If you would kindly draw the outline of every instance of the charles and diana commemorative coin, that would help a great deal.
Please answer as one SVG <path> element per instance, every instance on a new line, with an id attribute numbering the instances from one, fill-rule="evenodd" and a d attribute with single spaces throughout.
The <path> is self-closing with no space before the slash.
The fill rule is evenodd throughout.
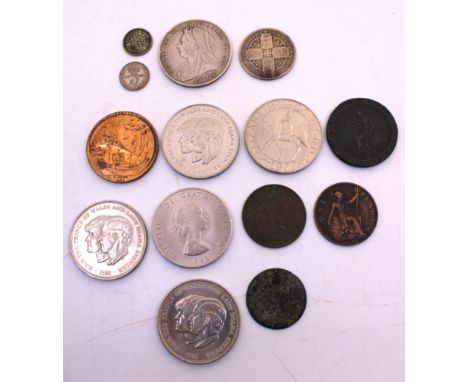
<path id="1" fill-rule="evenodd" d="M 211 192 L 197 188 L 187 188 L 175 192 L 168 196 L 159 206 L 154 216 L 152 228 L 153 236 L 157 247 L 162 256 L 176 265 L 191 268 L 201 267 L 212 263 L 224 254 L 231 240 L 233 227 L 231 215 L 223 201 Z"/>
<path id="2" fill-rule="evenodd" d="M 188 177 L 201 179 L 216 176 L 228 168 L 233 162 L 236 157 L 239 147 L 239 134 L 235 123 L 229 115 L 221 109 L 211 105 L 199 104 L 186 107 L 178 112 L 170 119 L 165 128 L 162 141 L 163 151 L 169 163 L 174 170 Z"/>
<path id="3" fill-rule="evenodd" d="M 103 280 L 113 280 L 124 276 L 134 270 L 141 261 L 145 253 L 147 244 L 147 235 L 145 226 L 142 218 L 134 209 L 123 203 L 114 201 L 103 201 L 89 207 L 80 214 L 73 225 L 70 241 L 70 248 L 72 257 L 79 269 L 91 277 Z"/>
<path id="4" fill-rule="evenodd" d="M 181 23 L 173 27 L 164 37 L 161 43 L 159 57 L 161 66 L 164 72 L 170 79 L 178 84 L 189 87 L 198 87 L 208 85 L 220 78 L 226 71 L 231 61 L 232 52 L 230 43 L 226 35 L 221 28 L 210 22 L 202 20 L 190 20 Z"/>
<path id="5" fill-rule="evenodd" d="M 213 282 L 205 280 L 192 280 L 180 284 L 169 293 L 161 304 L 157 320 L 157 325 L 160 336 L 164 345 L 170 353 L 179 359 L 194 364 L 206 364 L 217 360 L 229 352 L 235 343 L 240 329 L 240 316 L 238 308 L 232 296 L 221 286 Z"/>

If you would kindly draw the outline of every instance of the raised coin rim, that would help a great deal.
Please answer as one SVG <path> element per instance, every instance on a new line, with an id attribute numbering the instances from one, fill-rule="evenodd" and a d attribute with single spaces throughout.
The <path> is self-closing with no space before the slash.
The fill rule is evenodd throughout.
<path id="1" fill-rule="evenodd" d="M 147 246 L 147 229 L 143 219 L 139 213 L 132 207 L 125 203 L 119 201 L 113 200 L 108 200 L 95 203 L 87 207 L 78 215 L 73 224 L 70 232 L 69 239 L 69 246 L 70 254 L 74 262 L 82 272 L 91 277 L 95 279 L 107 281 L 115 280 L 123 277 L 127 275 L 138 267 L 146 254 Z M 128 209 L 133 212 L 140 222 L 143 228 L 144 240 L 144 244 L 142 250 L 142 254 L 139 259 L 134 266 L 130 268 L 125 272 L 121 274 L 111 277 L 102 277 L 90 273 L 84 268 L 80 264 L 75 257 L 72 240 L 73 233 L 78 222 L 82 215 L 89 210 L 94 207 L 105 203 L 112 203 L 120 205 Z"/>
<path id="2" fill-rule="evenodd" d="M 223 287 L 219 284 L 213 281 L 205 279 L 193 279 L 179 284 L 172 289 L 164 298 L 160 305 L 157 317 L 157 327 L 160 338 L 164 346 L 172 355 L 178 359 L 186 362 L 190 364 L 207 364 L 218 360 L 226 355 L 233 347 L 237 340 L 240 329 L 241 322 L 241 318 L 239 310 L 237 303 L 232 295 Z M 228 347 L 224 351 L 220 353 L 214 358 L 210 360 L 204 361 L 195 361 L 184 357 L 172 350 L 169 346 L 165 341 L 163 335 L 161 331 L 161 321 L 162 309 L 166 304 L 169 297 L 179 288 L 187 284 L 195 283 L 200 282 L 213 284 L 230 297 L 236 312 L 237 316 L 237 320 L 238 324 L 236 330 Z"/>
<path id="3" fill-rule="evenodd" d="M 230 66 L 232 59 L 232 45 L 230 40 L 225 31 L 216 24 L 212 22 L 206 20 L 200 19 L 191 19 L 179 23 L 174 26 L 166 33 L 161 41 L 159 48 L 158 56 L 158 60 L 161 68 L 164 74 L 172 81 L 180 85 L 185 87 L 194 88 L 203 87 L 211 84 L 221 78 Z M 213 25 L 223 32 L 224 36 L 225 36 L 229 46 L 229 57 L 226 65 L 224 69 L 220 72 L 218 76 L 209 81 L 205 83 L 199 84 L 188 84 L 171 77 L 166 71 L 163 64 L 161 60 L 161 48 L 162 44 L 165 40 L 168 34 L 181 25 L 189 22 L 202 22 L 207 23 Z"/>
<path id="4" fill-rule="evenodd" d="M 248 34 L 243 40 L 240 45 L 239 52 L 239 60 L 244 70 L 250 75 L 255 78 L 267 81 L 275 80 L 281 78 L 290 72 L 293 67 L 294 67 L 296 60 L 297 51 L 294 43 L 291 38 L 287 34 L 282 31 L 275 28 L 270 28 L 266 27 L 268 28 L 263 28 L 257 29 Z M 270 30 L 281 33 L 287 37 L 291 43 L 293 50 L 294 56 L 293 61 L 288 69 L 282 74 L 276 77 L 272 78 L 266 78 L 256 75 L 248 70 L 244 64 L 242 60 L 242 49 L 245 43 L 249 37 L 253 34 L 263 31 L 264 30 Z"/>
<path id="5" fill-rule="evenodd" d="M 312 164 L 316 159 L 320 153 L 323 143 L 323 132 L 322 127 L 320 121 L 317 116 L 308 106 L 303 103 L 293 99 L 285 98 L 278 98 L 266 102 L 257 107 L 250 115 L 247 121 L 244 131 L 244 141 L 248 152 L 251 157 L 257 165 L 270 172 L 280 174 L 292 174 L 303 170 Z M 314 158 L 308 163 L 304 166 L 300 168 L 293 171 L 282 172 L 273 170 L 268 168 L 262 164 L 257 161 L 251 150 L 247 141 L 247 132 L 249 124 L 252 118 L 259 109 L 265 106 L 270 103 L 276 102 L 279 101 L 287 101 L 297 103 L 303 106 L 312 113 L 315 118 L 316 119 L 320 129 L 321 137 L 320 145 Z"/>
<path id="6" fill-rule="evenodd" d="M 206 266 L 211 264 L 219 259 L 224 256 L 229 247 L 232 240 L 233 232 L 234 228 L 232 216 L 231 212 L 224 201 L 218 196 L 212 192 L 202 188 L 196 187 L 186 187 L 173 192 L 161 201 L 156 210 L 153 216 L 151 228 L 153 239 L 160 255 L 168 261 L 174 264 L 183 268 L 194 269 L 198 268 L 202 268 Z M 156 239 L 155 230 L 155 226 L 156 216 L 159 210 L 166 201 L 176 194 L 184 191 L 188 191 L 193 190 L 205 192 L 210 194 L 219 200 L 222 204 L 226 210 L 228 214 L 231 227 L 228 240 L 226 241 L 226 245 L 224 249 L 221 254 L 211 261 L 205 264 L 197 266 L 188 266 L 177 263 L 166 257 L 166 256 L 159 245 Z"/>
<path id="7" fill-rule="evenodd" d="M 124 50 L 130 55 L 137 57 L 138 56 L 142 56 L 149 52 L 151 49 L 153 44 L 153 40 L 152 36 L 150 32 L 143 28 L 133 28 L 125 34 L 123 39 L 122 42 Z M 150 38 L 150 43 L 148 47 L 144 52 L 140 53 L 134 53 L 127 50 L 125 46 L 125 40 L 128 35 L 133 32 L 138 30 L 141 30 L 148 34 Z"/>
<path id="8" fill-rule="evenodd" d="M 119 80 L 123 88 L 129 91 L 138 91 L 144 88 L 149 83 L 150 77 L 150 73 L 148 68 L 145 64 L 138 61 L 133 61 L 124 65 L 121 69 L 119 73 Z M 143 66 L 146 71 L 147 75 L 147 79 L 143 84 L 138 87 L 134 89 L 128 87 L 124 84 L 123 79 L 123 72 L 126 67 L 131 64 L 139 64 Z"/>
<path id="9" fill-rule="evenodd" d="M 107 115 L 99 120 L 95 125 L 89 134 L 86 145 L 86 154 L 88 162 L 92 170 L 101 178 L 107 181 L 114 183 L 128 183 L 136 180 L 140 178 L 146 174 L 153 166 L 157 158 L 159 151 L 159 139 L 156 131 L 153 126 L 146 118 L 139 114 L 134 112 L 126 111 L 119 111 Z M 101 174 L 96 171 L 93 166 L 90 159 L 89 146 L 89 142 L 94 132 L 98 127 L 98 126 L 107 119 L 119 115 L 130 115 L 142 119 L 149 127 L 151 132 L 154 139 L 154 153 L 152 158 L 145 171 L 144 171 L 136 177 L 122 181 L 115 181 L 111 179 L 106 178 Z"/>
<path id="10" fill-rule="evenodd" d="M 318 196 L 314 205 L 313 213 L 316 226 L 322 236 L 330 242 L 334 244 L 339 245 L 345 247 L 349 247 L 361 244 L 369 238 L 374 232 L 378 222 L 378 209 L 377 204 L 371 193 L 363 187 L 355 183 L 349 182 L 339 182 L 331 185 L 322 190 Z M 365 191 L 372 201 L 375 207 L 376 213 L 375 224 L 371 231 L 364 239 L 357 243 L 343 243 L 332 240 L 334 239 L 329 238 L 327 234 L 322 230 L 319 224 L 317 219 L 317 215 L 316 211 L 319 199 L 323 193 L 333 187 L 343 185 L 347 185 L 356 186 L 360 188 Z"/>
<path id="11" fill-rule="evenodd" d="M 224 110 L 216 106 L 209 104 L 195 104 L 184 107 L 172 115 L 166 124 L 164 130 L 162 140 L 162 147 L 164 155 L 171 168 L 180 174 L 186 177 L 194 179 L 208 179 L 219 175 L 228 169 L 234 162 L 237 157 L 239 151 L 240 141 L 240 137 L 239 130 L 236 123 L 230 115 Z M 169 125 L 176 116 L 186 110 L 193 107 L 208 107 L 216 109 L 220 111 L 226 115 L 231 121 L 236 131 L 237 137 L 237 145 L 235 154 L 232 159 L 226 167 L 215 173 L 211 175 L 207 176 L 193 176 L 178 169 L 176 167 L 169 158 L 169 157 L 166 151 L 167 139 L 167 135 L 166 133 Z"/>

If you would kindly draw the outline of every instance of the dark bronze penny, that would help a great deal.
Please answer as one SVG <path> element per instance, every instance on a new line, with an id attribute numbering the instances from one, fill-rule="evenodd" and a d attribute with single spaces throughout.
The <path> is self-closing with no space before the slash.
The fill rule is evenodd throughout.
<path id="1" fill-rule="evenodd" d="M 298 238 L 304 229 L 306 218 L 306 212 L 305 207 L 300 197 L 292 190 L 287 187 L 280 185 L 267 185 L 257 189 L 249 196 L 244 205 L 242 214 L 243 224 L 246 231 L 251 238 L 260 245 L 271 248 L 276 248 L 283 247 L 290 244 Z"/>
<path id="2" fill-rule="evenodd" d="M 344 162 L 350 165 L 360 167 L 368 167 L 376 165 L 385 160 L 392 152 L 396 146 L 398 131 L 395 120 L 386 107 L 379 103 L 370 99 L 360 98 L 355 98 L 343 102 L 333 111 L 327 123 L 326 132 L 328 142 L 335 155 Z"/>
<path id="3" fill-rule="evenodd" d="M 146 54 L 151 48 L 152 44 L 152 38 L 150 33 L 144 29 L 140 28 L 136 28 L 129 31 L 124 37 L 123 44 L 124 48 L 130 55 L 139 56 Z"/>
<path id="4" fill-rule="evenodd" d="M 367 239 L 373 232 L 377 223 L 378 214 L 376 204 L 371 195 L 362 187 L 352 183 L 337 183 L 324 190 L 319 197 L 315 205 L 314 214 L 316 224 L 322 235 L 333 243 L 346 246 L 351 245 L 358 244 Z"/>
<path id="5" fill-rule="evenodd" d="M 304 286 L 299 278 L 292 273 L 283 269 L 276 268 L 263 271 L 254 278 L 249 285 L 247 290 L 246 301 L 249 312 L 256 322 L 263 326 L 273 329 L 283 329 L 292 325 L 300 319 L 306 307 L 306 292 Z"/>

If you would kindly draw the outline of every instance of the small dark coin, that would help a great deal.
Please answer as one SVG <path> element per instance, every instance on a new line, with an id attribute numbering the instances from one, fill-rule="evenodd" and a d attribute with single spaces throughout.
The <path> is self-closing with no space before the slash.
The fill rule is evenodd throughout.
<path id="1" fill-rule="evenodd" d="M 299 237 L 304 228 L 306 220 L 306 209 L 300 197 L 292 190 L 287 187 L 280 185 L 267 185 L 259 188 L 252 193 L 247 199 L 244 205 L 242 214 L 243 224 L 246 231 L 251 238 L 260 245 L 271 248 L 276 248 L 283 247 L 292 243 Z"/>
<path id="2" fill-rule="evenodd" d="M 146 54 L 150 49 L 152 45 L 152 38 L 150 33 L 144 29 L 140 28 L 136 28 L 131 30 L 126 34 L 124 38 L 123 43 L 124 48 L 130 55 L 139 56 Z"/>
<path id="3" fill-rule="evenodd" d="M 273 329 L 281 329 L 289 327 L 299 320 L 305 310 L 306 304 L 306 292 L 304 286 L 298 277 L 292 273 L 283 269 L 275 268 L 263 271 L 254 278 L 249 285 L 247 291 L 246 301 L 249 312 L 256 322 L 263 326 Z"/>
<path id="4" fill-rule="evenodd" d="M 368 167 L 376 165 L 385 160 L 392 152 L 396 145 L 398 133 L 396 122 L 392 115 L 385 106 L 371 99 L 359 98 L 355 98 L 343 102 L 333 111 L 327 123 L 326 132 L 328 142 L 335 155 L 344 162 L 350 165 L 360 167 Z"/>
<path id="5" fill-rule="evenodd" d="M 369 237 L 376 227 L 378 215 L 376 203 L 370 194 L 362 187 L 352 183 L 338 183 L 329 187 L 322 192 L 316 202 L 314 212 L 315 221 L 318 228 L 322 235 L 327 239 L 336 244 L 348 246 L 361 243 Z"/>

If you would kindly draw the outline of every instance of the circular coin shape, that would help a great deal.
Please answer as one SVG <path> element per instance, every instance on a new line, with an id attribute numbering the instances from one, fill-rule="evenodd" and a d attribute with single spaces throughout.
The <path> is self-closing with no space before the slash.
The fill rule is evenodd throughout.
<path id="1" fill-rule="evenodd" d="M 293 43 L 289 36 L 278 30 L 270 28 L 265 28 L 253 32 L 247 36 L 241 45 L 240 52 L 240 60 L 243 67 L 249 74 L 259 79 L 270 80 L 280 78 L 289 72 L 293 65 L 295 60 L 295 48 Z"/>
<path id="2" fill-rule="evenodd" d="M 129 182 L 139 178 L 147 172 L 155 162 L 158 151 L 158 141 L 157 134 L 148 120 L 140 115 L 132 112 L 123 111 L 111 114 L 100 120 L 95 126 L 88 137 L 87 148 L 87 158 L 93 170 L 100 176 L 109 181 L 119 183 Z"/>
<path id="3" fill-rule="evenodd" d="M 213 262 L 223 255 L 229 245 L 232 235 L 232 221 L 230 213 L 222 201 L 214 194 L 205 190 L 197 188 L 186 188 L 173 193 L 166 198 L 159 206 L 154 216 L 152 229 L 155 242 L 160 253 L 168 260 L 177 265 L 190 268 L 202 267 Z"/>
<path id="4" fill-rule="evenodd" d="M 300 319 L 306 307 L 306 292 L 304 286 L 299 278 L 292 273 L 283 269 L 276 268 L 266 270 L 258 274 L 250 283 L 247 290 L 246 301 L 249 312 L 256 322 L 263 326 L 273 329 L 283 329 L 292 325 Z"/>
<path id="5" fill-rule="evenodd" d="M 172 290 L 166 297 L 160 307 L 157 324 L 162 341 L 169 352 L 179 359 L 194 364 L 206 364 L 217 360 L 225 355 L 233 346 L 236 341 L 240 327 L 240 315 L 236 303 L 230 294 L 221 286 L 213 282 L 205 280 L 193 280 L 181 284 Z"/>
<path id="6" fill-rule="evenodd" d="M 300 197 L 292 190 L 287 187 L 280 185 L 267 185 L 259 188 L 252 193 L 247 199 L 244 205 L 242 213 L 242 218 L 244 227 L 248 235 L 257 243 L 263 246 L 271 248 L 278 248 L 286 246 L 295 241 L 300 235 L 304 228 L 306 220 L 306 209 Z"/>
<path id="7" fill-rule="evenodd" d="M 135 91 L 140 90 L 146 86 L 149 81 L 150 75 L 148 68 L 143 63 L 137 62 L 132 62 L 125 65 L 121 70 L 119 75 L 119 79 L 122 86 L 126 89 L 131 91 Z"/>
<path id="8" fill-rule="evenodd" d="M 163 151 L 170 165 L 178 172 L 188 177 L 201 179 L 216 176 L 228 168 L 236 157 L 239 147 L 239 137 L 236 124 L 226 112 L 212 105 L 199 104 L 186 107 L 174 115 L 167 124 L 163 136 Z"/>
<path id="9" fill-rule="evenodd" d="M 245 141 L 250 155 L 260 166 L 267 170 L 278 173 L 292 173 L 304 169 L 315 159 L 320 149 L 322 141 L 322 132 L 318 119 L 308 107 L 297 101 L 285 99 L 276 99 L 259 106 L 250 117 L 245 130 Z"/>
<path id="10" fill-rule="evenodd" d="M 83 272 L 92 277 L 103 280 L 111 280 L 123 277 L 135 269 L 142 259 L 146 251 L 147 241 L 146 227 L 142 218 L 134 209 L 120 202 L 112 201 L 103 201 L 90 206 L 80 214 L 73 225 L 70 242 L 71 255 L 76 264 Z"/>
<path id="11" fill-rule="evenodd" d="M 181 23 L 172 28 L 164 37 L 161 43 L 159 56 L 161 66 L 165 74 L 172 80 L 178 84 L 189 87 L 198 87 L 208 85 L 220 78 L 227 69 L 230 63 L 232 54 L 229 41 L 225 33 L 217 26 L 210 22 L 202 20 L 190 20 Z"/>
<path id="12" fill-rule="evenodd" d="M 334 243 L 344 246 L 358 244 L 367 239 L 372 233 L 376 227 L 378 215 L 376 203 L 368 191 L 358 185 L 351 183 L 338 183 L 329 187 L 322 192 L 316 202 L 314 210 L 315 221 L 319 230 L 324 237 Z"/>
<path id="13" fill-rule="evenodd" d="M 124 48 L 129 55 L 140 56 L 145 54 L 151 49 L 152 43 L 152 39 L 151 35 L 147 30 L 140 28 L 136 28 L 129 31 L 124 37 L 123 44 Z"/>
<path id="14" fill-rule="evenodd" d="M 345 101 L 339 105 L 332 113 L 328 121 L 326 131 L 327 139 L 331 149 L 338 158 L 349 165 L 360 167 L 368 167 L 376 165 L 385 160 L 393 151 L 397 142 L 398 130 L 395 120 L 386 107 L 379 103 L 370 99 L 360 98 Z"/>

